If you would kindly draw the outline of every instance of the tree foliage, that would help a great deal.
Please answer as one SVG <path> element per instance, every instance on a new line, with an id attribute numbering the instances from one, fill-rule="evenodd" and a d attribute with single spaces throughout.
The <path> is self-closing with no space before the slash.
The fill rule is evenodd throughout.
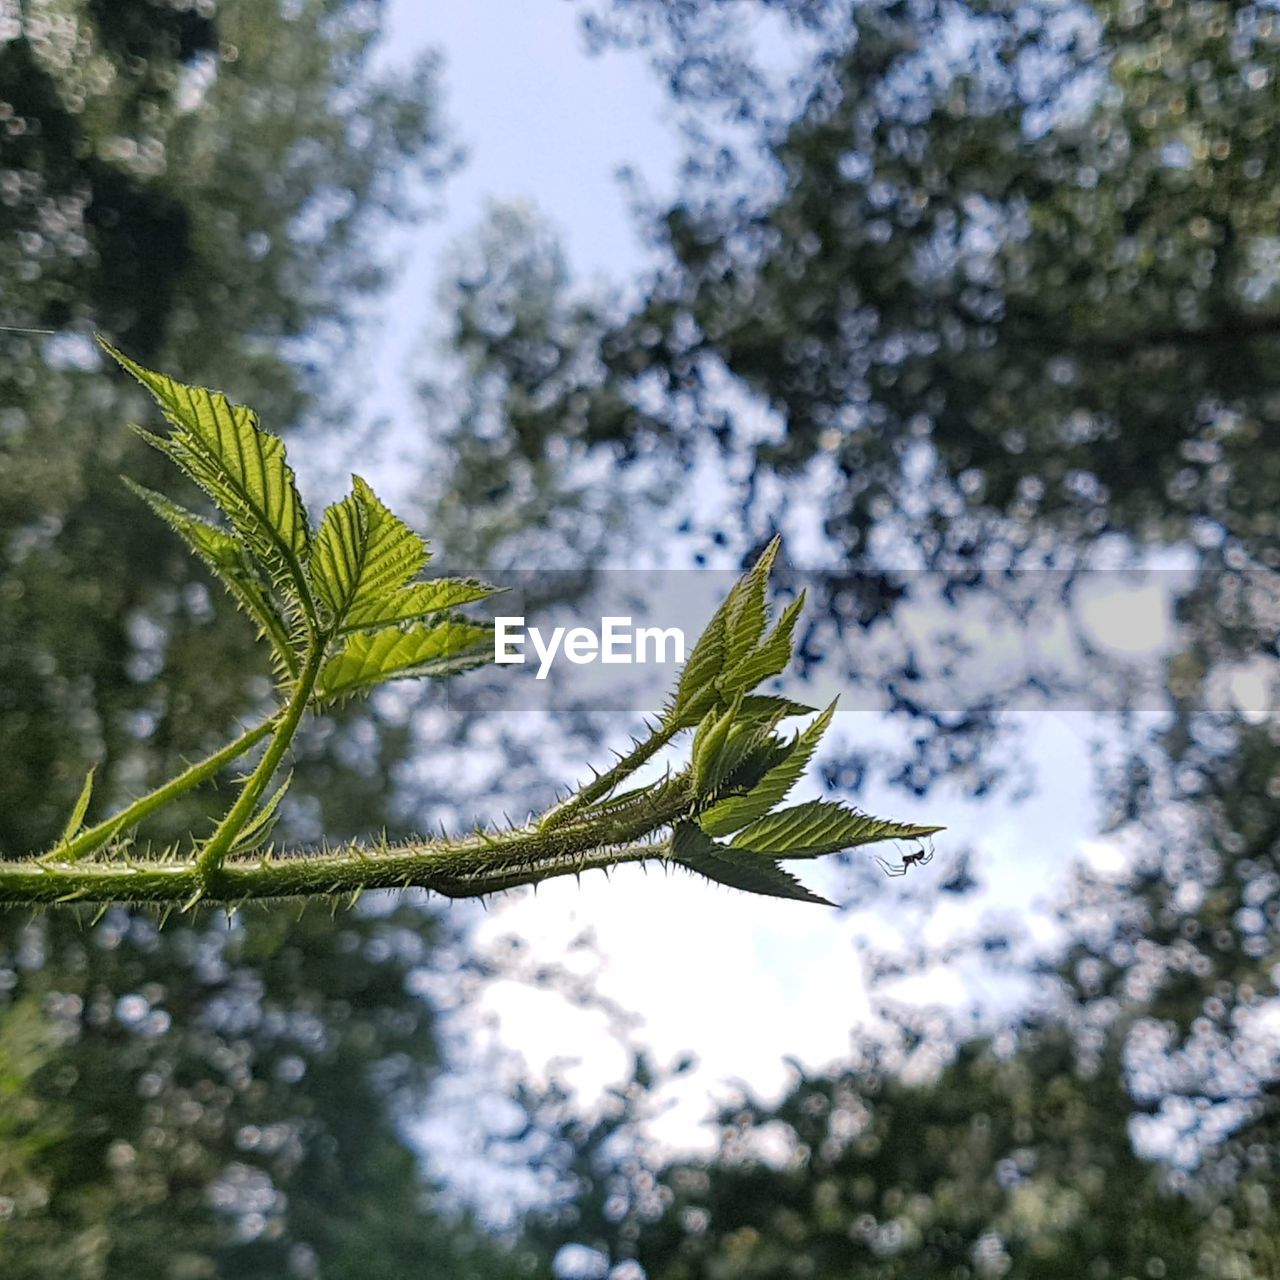
<path id="1" fill-rule="evenodd" d="M 864 556 L 872 528 L 908 518 L 928 563 L 947 566 L 997 538 L 1025 547 L 1029 529 L 1085 543 L 1110 530 L 1169 541 L 1207 521 L 1266 560 L 1276 541 L 1264 496 L 1275 484 L 1273 450 L 1255 451 L 1274 426 L 1264 362 L 1275 337 L 1273 276 L 1267 267 L 1275 157 L 1265 124 L 1275 109 L 1277 32 L 1265 7 L 1212 3 L 1188 7 L 1102 3 L 1064 15 L 1041 5 L 919 3 L 771 6 L 788 22 L 822 32 L 798 111 L 770 118 L 756 156 L 743 144 L 724 160 L 765 176 L 747 197 L 722 167 L 661 217 L 669 266 L 642 310 L 606 344 L 618 376 L 659 378 L 673 406 L 707 399 L 707 367 L 719 362 L 776 410 L 783 436 L 756 446 L 759 466 L 790 471 L 822 456 L 837 469 L 826 526 L 844 551 Z M 618 13 L 645 18 L 650 39 L 670 21 L 667 67 L 679 93 L 698 64 L 720 67 L 685 95 L 737 107 L 758 83 L 735 59 L 731 33 L 711 3 L 665 8 L 624 0 Z M 913 449 L 931 461 L 926 506 L 904 468 Z"/>
<path id="2" fill-rule="evenodd" d="M 232 381 L 271 421 L 292 426 L 329 417 L 341 390 L 328 375 L 359 298 L 386 279 L 371 231 L 413 212 L 415 175 L 435 182 L 453 160 L 436 109 L 430 57 L 403 76 L 374 76 L 371 65 L 382 18 L 378 3 L 220 3 L 216 8 L 159 6 L 140 0 L 22 9 L 0 47 L 4 195 L 0 202 L 0 266 L 6 279 L 0 325 L 55 329 L 55 338 L 0 330 L 0 524 L 6 542 L 0 572 L 0 748 L 10 764 L 0 782 L 0 849 L 9 854 L 50 841 L 88 766 L 100 760 L 94 806 L 107 806 L 210 746 L 236 719 L 261 709 L 265 689 L 237 629 L 209 606 L 175 540 L 157 542 L 114 477 L 123 469 L 153 489 L 163 473 L 117 426 L 144 403 L 132 379 L 104 380 L 89 347 L 89 332 L 103 331 L 139 358 L 206 385 Z M 338 778 L 320 761 L 315 795 L 339 827 L 342 794 L 381 804 L 375 779 Z"/>
<path id="3" fill-rule="evenodd" d="M 229 924 L 214 916 L 165 925 L 116 909 L 66 940 L 56 913 L 11 930 L 0 955 L 5 981 L 0 1031 L 4 1105 L 0 1128 L 0 1181 L 5 1206 L 0 1235 L 6 1277 L 41 1280 L 51 1275 L 144 1277 L 312 1275 L 402 1277 L 429 1259 L 432 1273 L 451 1278 L 529 1275 L 529 1258 L 488 1241 L 474 1224 L 439 1213 L 400 1127 L 441 1069 L 431 1008 L 420 993 L 420 976 L 432 962 L 437 934 L 411 904 L 334 923 L 326 911 Z"/>
<path id="4" fill-rule="evenodd" d="M 936 1072 L 906 1083 L 893 1056 L 799 1082 L 779 1106 L 748 1101 L 727 1116 L 718 1154 L 661 1170 L 614 1159 L 619 1120 L 567 1126 L 578 1197 L 544 1242 L 588 1241 L 654 1275 L 937 1274 L 939 1263 L 977 1274 L 1274 1274 L 1275 1066 L 1266 1049 L 1277 901 L 1274 700 L 1246 714 L 1230 691 L 1239 672 L 1274 688 L 1275 436 L 1274 352 L 1277 24 L 1268 4 L 830 3 L 826 0 L 760 0 L 770 36 L 798 33 L 815 53 L 795 87 L 775 94 L 736 5 L 616 0 L 596 35 L 649 45 L 686 116 L 692 148 L 680 197 L 648 222 L 665 262 L 633 311 L 577 303 L 549 246 L 500 225 L 451 302 L 468 377 L 455 439 L 466 481 L 445 495 L 450 548 L 512 546 L 529 516 L 545 542 L 606 528 L 593 488 L 567 481 L 603 461 L 614 478 L 720 447 L 757 546 L 787 514 L 812 514 L 844 576 L 803 622 L 850 636 L 851 680 L 872 682 L 920 727 L 900 779 L 921 790 L 942 774 L 987 786 L 979 753 L 1000 693 L 978 688 L 959 715 L 918 672 L 919 654 L 901 644 L 893 671 L 867 666 L 864 632 L 892 623 L 916 582 L 885 563 L 932 567 L 955 595 L 1004 589 L 982 566 L 1081 565 L 1116 543 L 1190 550 L 1203 572 L 1183 603 L 1166 730 L 1133 746 L 1107 780 L 1111 827 L 1141 850 L 1128 875 L 1085 877 L 1062 911 L 1074 943 L 1053 975 L 1053 1013 L 997 1041 L 924 1056 Z M 214 17 L 124 3 L 78 7 L 73 47 L 28 28 L 0 49 L 0 97 L 39 125 L 5 133 L 7 309 L 0 323 L 63 325 L 61 306 L 186 380 L 235 386 L 276 423 L 297 421 L 319 373 L 282 358 L 280 343 L 343 311 L 336 282 L 370 278 L 357 229 L 402 154 L 442 157 L 428 96 L 362 89 L 368 31 L 354 6 L 325 6 L 325 21 L 294 22 L 287 6 L 222 4 Z M 120 396 L 95 373 L 35 361 L 30 336 L 0 334 L 4 418 L 0 527 L 10 531 L 0 583 L 0 749 L 0 848 L 47 847 L 72 815 L 91 821 L 219 741 L 222 728 L 266 696 L 216 610 L 199 610 L 175 555 L 167 587 L 142 579 L 155 545 L 114 485 Z M 769 892 L 789 891 L 777 862 L 741 866 L 733 840 L 799 760 L 801 740 L 773 735 L 794 754 L 675 834 L 685 863 Z M 354 777 L 319 740 L 292 795 L 322 799 L 332 832 L 385 796 L 385 768 Z M 693 720 L 705 782 L 755 733 L 749 717 L 723 723 L 728 701 Z M 231 545 L 175 515 L 253 617 L 262 583 L 239 576 Z M 0 1024 L 10 1048 L 59 1035 L 53 1005 L 22 1004 Z M 65 68 L 89 84 L 93 53 L 117 69 L 77 110 L 57 96 Z M 55 914 L 43 923 L 53 974 L 75 973 L 76 944 Z M 87 1188 L 106 1222 L 122 1186 L 96 1154 Z M 335 236 L 290 235 L 336 208 Z M 366 740 L 386 760 L 405 744 L 393 731 Z M 696 549 L 726 535 L 690 514 Z M 739 410 L 746 401 L 772 410 L 761 432 Z M 374 131 L 337 107 L 356 93 Z M 84 772 L 105 757 L 85 813 Z M 473 526 L 468 494 L 493 503 Z M 165 171 L 145 171 L 161 136 Z M 39 1149 L 58 1160 L 61 1130 Z"/>
<path id="5" fill-rule="evenodd" d="M 538 458 L 567 438 L 623 460 L 668 450 L 694 460 L 716 439 L 751 538 L 765 538 L 786 518 L 782 496 L 802 485 L 834 575 L 810 625 L 845 639 L 850 656 L 841 678 L 888 695 L 914 737 L 895 777 L 919 789 L 945 774 L 989 790 L 999 702 L 1039 689 L 1022 671 L 974 685 L 960 707 L 941 708 L 956 683 L 902 638 L 890 663 L 869 667 L 858 639 L 930 589 L 1016 611 L 1003 569 L 1078 572 L 1115 547 L 1187 545 L 1209 569 L 1239 556 L 1272 566 L 1276 536 L 1268 495 L 1277 484 L 1267 352 L 1276 339 L 1269 225 L 1275 159 L 1263 121 L 1274 107 L 1278 40 L 1266 7 L 1086 5 L 1067 14 L 1037 3 L 766 3 L 762 44 L 796 51 L 796 78 L 771 94 L 771 60 L 720 4 L 659 5 L 624 0 L 596 14 L 596 37 L 648 45 L 691 123 L 692 144 L 679 198 L 643 209 L 662 262 L 631 313 L 618 320 L 602 308 L 594 358 L 551 334 L 548 364 L 594 371 L 540 404 L 539 429 L 508 440 Z M 686 522 L 703 548 L 726 532 L 692 511 Z M 483 347 L 500 363 L 518 337 L 490 332 Z M 1044 601 L 1056 608 L 1061 583 L 1044 579 Z"/>
<path id="6" fill-rule="evenodd" d="M 1082 571 L 1112 555 L 1175 549 L 1196 565 L 1165 674 L 1166 724 L 1152 736 L 1118 715 L 1127 748 L 1103 777 L 1108 834 L 1138 851 L 1122 875 L 1084 874 L 1061 913 L 1071 945 L 1049 966 L 1050 1012 L 996 1047 L 975 1042 L 923 1083 L 845 1073 L 800 1082 L 787 1100 L 730 1114 L 715 1158 L 629 1172 L 590 1145 L 604 1133 L 576 1128 L 577 1226 L 556 1238 L 598 1245 L 612 1264 L 635 1256 L 649 1276 L 757 1274 L 1055 1274 L 1269 1275 L 1275 1268 L 1274 958 L 1277 905 L 1275 571 L 1277 567 L 1274 210 L 1280 162 L 1270 127 L 1280 83 L 1280 26 L 1269 4 L 824 3 L 761 3 L 765 56 L 731 5 L 618 0 L 591 18 L 597 39 L 647 47 L 687 120 L 690 152 L 678 198 L 643 211 L 664 260 L 629 317 L 604 325 L 596 349 L 607 406 L 593 419 L 589 380 L 572 389 L 581 419 L 569 434 L 625 459 L 658 448 L 692 459 L 715 437 L 753 538 L 786 520 L 820 534 L 838 572 L 812 623 L 848 637 L 849 678 L 885 689 L 916 738 L 897 779 L 919 790 L 942 778 L 990 787 L 982 749 L 995 739 L 1004 688 L 928 678 L 928 655 L 902 643 L 885 666 L 867 664 L 866 632 L 895 625 L 921 583 L 949 599 L 1020 608 L 1018 569 L 1066 569 L 1044 582 L 1069 609 Z M 826 1115 L 863 1116 L 873 1140 L 827 1143 Z M 546 433 L 520 442 L 537 457 L 559 446 L 556 407 L 546 407 Z M 749 1149 L 782 1133 L 787 1154 L 776 1168 Z M 790 48 L 800 72 L 783 86 L 774 71 Z M 689 517 L 696 547 L 724 534 Z M 1114 688 L 1095 653 L 1096 688 Z M 975 1150 L 969 1121 L 990 1121 Z"/>
<path id="7" fill-rule="evenodd" d="M 0 860 L 66 839 L 210 751 L 270 707 L 271 676 L 233 610 L 217 607 L 181 542 L 186 536 L 232 580 L 243 566 L 235 541 L 172 508 L 181 536 L 168 538 L 117 479 L 123 469 L 156 493 L 166 465 L 120 426 L 143 412 L 147 393 L 95 357 L 89 333 L 104 330 L 139 358 L 197 382 L 236 386 L 276 425 L 318 429 L 345 416 L 332 370 L 362 298 L 386 281 L 378 231 L 413 214 L 454 161 L 439 115 L 431 57 L 398 76 L 373 70 L 384 10 L 378 2 L 158 4 L 145 0 L 4 6 L 0 28 L 0 326 L 56 330 L 54 336 L 0 329 Z M 412 904 L 382 920 L 355 914 L 337 931 L 328 917 L 155 923 L 117 910 L 93 925 L 78 913 L 0 913 L 0 1054 L 5 1098 L 0 1147 L 0 1270 L 13 1277 L 155 1275 L 402 1275 L 425 1260 L 447 1277 L 528 1274 L 474 1224 L 446 1214 L 398 1120 L 440 1069 L 432 1011 L 416 992 L 443 928 Z M 390 801 L 410 733 L 368 703 L 345 710 L 299 744 L 294 790 L 276 814 L 293 837 L 403 826 Z M 217 815 L 227 794 L 225 768 L 149 828 L 161 841 Z M 245 609 L 261 584 L 242 578 Z"/>

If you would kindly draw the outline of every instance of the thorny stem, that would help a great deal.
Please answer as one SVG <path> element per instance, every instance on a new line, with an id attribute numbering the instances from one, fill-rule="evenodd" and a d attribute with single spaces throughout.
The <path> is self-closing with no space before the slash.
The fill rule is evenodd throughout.
<path id="1" fill-rule="evenodd" d="M 296 684 L 263 757 L 245 783 L 239 796 L 199 854 L 195 865 L 203 887 L 209 890 L 220 875 L 223 861 L 237 836 L 252 816 L 257 803 L 274 775 L 290 745 L 310 700 L 324 657 L 324 643 L 312 642 Z"/>
<path id="2" fill-rule="evenodd" d="M 45 854 L 41 861 L 67 864 L 74 863 L 98 850 L 120 832 L 136 825 L 151 814 L 212 777 L 263 739 L 271 732 L 280 716 L 279 711 L 241 735 L 225 747 L 201 761 L 193 764 L 176 777 L 107 818 Z"/>
<path id="3" fill-rule="evenodd" d="M 708 801 L 695 798 L 686 773 L 670 780 L 659 791 L 605 816 L 544 831 L 535 825 L 500 833 L 483 833 L 379 847 L 347 846 L 329 853 L 295 853 L 224 861 L 210 879 L 198 860 L 68 863 L 50 862 L 0 862 L 0 904 L 101 903 L 131 902 L 189 906 L 199 901 L 229 903 L 307 895 L 354 895 L 369 889 L 423 887 L 450 897 L 472 897 L 585 870 L 666 857 L 666 847 L 651 838 L 703 809 Z"/>
<path id="4" fill-rule="evenodd" d="M 571 821 L 592 804 L 605 797 L 668 744 L 680 729 L 664 722 L 647 739 L 638 743 L 630 753 L 620 758 L 614 766 L 574 793 L 558 805 L 548 810 L 539 823 L 539 828 L 545 830 L 561 826 Z"/>

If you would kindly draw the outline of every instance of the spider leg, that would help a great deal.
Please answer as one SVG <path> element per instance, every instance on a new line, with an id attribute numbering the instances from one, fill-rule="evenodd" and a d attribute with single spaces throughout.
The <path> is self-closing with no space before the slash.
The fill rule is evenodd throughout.
<path id="1" fill-rule="evenodd" d="M 877 855 L 876 860 L 881 866 L 887 875 L 892 877 L 905 875 L 907 869 L 905 865 L 895 868 L 884 859 Z"/>
<path id="2" fill-rule="evenodd" d="M 926 852 L 922 852 L 917 861 L 919 865 L 926 865 L 932 861 L 934 856 L 934 850 L 930 847 Z"/>

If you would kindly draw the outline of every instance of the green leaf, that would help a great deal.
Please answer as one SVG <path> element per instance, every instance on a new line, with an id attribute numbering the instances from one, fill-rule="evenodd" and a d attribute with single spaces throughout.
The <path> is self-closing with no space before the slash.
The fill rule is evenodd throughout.
<path id="1" fill-rule="evenodd" d="M 81 828 L 92 796 L 95 768 L 91 767 L 87 773 L 80 792 L 58 842 L 60 844 L 68 844 Z"/>
<path id="2" fill-rule="evenodd" d="M 793 717 L 816 714 L 817 708 L 778 696 L 749 694 L 743 698 L 739 716 L 739 721 L 764 719 L 775 716 L 775 721 Z"/>
<path id="3" fill-rule="evenodd" d="M 349 637 L 341 649 L 324 667 L 317 682 L 315 697 L 319 701 L 330 701 L 364 691 L 387 680 L 420 676 L 435 677 L 447 675 L 482 664 L 492 658 L 493 636 L 491 628 L 457 620 L 448 620 L 434 625 L 419 624 L 404 630 L 390 629 L 377 632 L 359 632 Z"/>
<path id="4" fill-rule="evenodd" d="M 834 904 L 806 888 L 799 880 L 766 856 L 752 852 L 738 850 L 717 844 L 692 824 L 680 824 L 675 830 L 672 841 L 672 857 L 676 862 L 714 882 L 758 895 L 813 903 L 830 906 Z"/>
<path id="5" fill-rule="evenodd" d="M 767 621 L 766 593 L 769 575 L 776 560 L 781 543 L 780 537 L 774 537 L 752 567 L 732 588 L 723 606 L 726 614 L 725 639 L 725 666 L 731 669 L 754 649 L 764 631 Z"/>
<path id="6" fill-rule="evenodd" d="M 836 706 L 835 701 L 793 740 L 784 759 L 768 771 L 757 785 L 745 795 L 728 797 L 701 815 L 699 821 L 703 830 L 714 836 L 727 835 L 763 817 L 784 800 L 803 773 L 831 722 Z"/>
<path id="7" fill-rule="evenodd" d="M 426 543 L 380 501 L 363 478 L 354 475 L 352 493 L 326 510 L 312 550 L 310 569 L 313 587 L 341 634 L 398 625 L 492 596 L 496 588 L 472 579 L 444 579 L 411 583 L 430 558 Z"/>
<path id="8" fill-rule="evenodd" d="M 358 497 L 353 493 L 326 509 L 313 543 L 309 572 L 314 593 L 333 619 L 342 619 L 359 590 L 368 550 L 368 535 Z M 425 560 L 425 546 L 417 539 L 423 553 L 418 563 L 410 566 L 406 577 L 415 572 Z"/>
<path id="9" fill-rule="evenodd" d="M 269 575 L 309 611 L 313 605 L 303 565 L 308 555 L 309 532 L 305 513 L 281 439 L 260 429 L 255 412 L 245 407 L 231 404 L 223 393 L 184 384 L 144 368 L 99 338 L 100 345 L 154 396 L 174 430 L 166 438 L 141 430 L 142 437 L 172 460 L 213 499 L 254 556 L 267 568 Z"/>
<path id="10" fill-rule="evenodd" d="M 793 645 L 793 633 L 804 604 L 805 596 L 803 592 L 783 612 L 776 627 L 760 645 L 749 650 L 728 667 L 718 682 L 718 687 L 727 697 L 736 692 L 753 689 L 765 680 L 782 673 L 791 660 Z"/>
<path id="11" fill-rule="evenodd" d="M 715 795 L 727 790 L 734 792 L 749 789 L 758 784 L 766 773 L 785 759 L 790 747 L 775 736 L 773 731 L 780 716 L 774 716 L 762 721 L 743 721 L 740 714 L 708 780 L 708 790 Z"/>
<path id="12" fill-rule="evenodd" d="M 715 710 L 708 711 L 702 720 L 695 735 L 692 750 L 692 769 L 694 789 L 699 794 L 705 794 L 714 789 L 721 775 L 720 763 L 722 754 L 727 744 L 740 707 L 739 698 L 726 710 L 718 715 Z"/>
<path id="13" fill-rule="evenodd" d="M 278 808 L 291 783 L 293 774 L 291 769 L 280 785 L 272 795 L 253 816 L 240 831 L 228 852 L 228 856 L 243 855 L 253 852 L 260 848 L 270 836 L 278 820 Z"/>
<path id="14" fill-rule="evenodd" d="M 498 593 L 499 589 L 477 579 L 438 578 L 408 585 L 390 597 L 363 607 L 358 604 L 352 609 L 342 630 L 371 629 L 402 624 L 488 598 Z"/>
<path id="15" fill-rule="evenodd" d="M 160 516 L 206 564 L 242 608 L 254 618 L 262 635 L 268 639 L 275 655 L 292 675 L 297 675 L 298 660 L 289 638 L 289 629 L 267 587 L 241 543 L 226 531 L 179 506 L 164 496 L 124 477 L 124 482 Z"/>
<path id="16" fill-rule="evenodd" d="M 674 727 L 685 728 L 693 727 L 719 701 L 714 683 L 723 666 L 725 651 L 725 619 L 723 605 L 700 636 L 684 666 L 673 698 L 663 718 Z"/>
<path id="17" fill-rule="evenodd" d="M 334 618 L 343 620 L 355 608 L 368 609 L 396 593 L 427 564 L 429 554 L 425 541 L 381 503 L 367 483 L 357 475 L 352 476 L 352 493 L 326 511 L 312 553 L 311 572 L 315 590 Z"/>
<path id="18" fill-rule="evenodd" d="M 888 839 L 914 839 L 942 830 L 937 826 L 917 826 L 878 819 L 833 802 L 811 801 L 761 818 L 738 832 L 731 841 L 732 847 L 746 849 L 780 858 L 804 858 L 818 856 Z"/>
<path id="19" fill-rule="evenodd" d="M 687 728 L 697 724 L 709 709 L 724 704 L 736 694 L 749 692 L 765 680 L 780 673 L 791 659 L 793 631 L 803 605 L 803 594 L 784 612 L 774 630 L 762 640 L 769 615 L 765 602 L 768 577 L 778 553 L 779 539 L 773 540 L 750 570 L 737 581 L 693 648 L 663 719 L 670 728 Z"/>

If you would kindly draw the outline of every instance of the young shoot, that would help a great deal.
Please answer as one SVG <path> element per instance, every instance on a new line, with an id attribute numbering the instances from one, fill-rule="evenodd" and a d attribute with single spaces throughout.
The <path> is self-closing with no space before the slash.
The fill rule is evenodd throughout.
<path id="1" fill-rule="evenodd" d="M 146 488 L 127 482 L 205 564 L 256 626 L 277 674 L 278 706 L 272 714 L 209 757 L 92 825 L 85 826 L 94 784 L 91 770 L 58 841 L 49 849 L 0 863 L 0 904 L 151 903 L 178 908 L 313 896 L 354 900 L 363 890 L 417 886 L 451 897 L 475 897 L 556 877 L 633 862 L 670 864 L 748 893 L 823 903 L 781 865 L 892 839 L 920 839 L 941 828 L 881 820 L 832 801 L 784 805 L 830 724 L 835 704 L 820 713 L 758 690 L 789 664 L 802 597 L 772 621 L 766 595 L 777 540 L 735 585 L 691 651 L 661 717 L 617 763 L 520 827 L 393 843 L 375 839 L 323 851 L 282 849 L 271 840 L 290 779 L 285 763 L 301 721 L 392 680 L 447 677 L 493 660 L 494 628 L 458 611 L 495 593 L 474 578 L 423 578 L 428 546 L 355 475 L 350 494 L 324 511 L 313 528 L 279 438 L 260 428 L 256 415 L 218 392 L 187 385 L 142 367 L 103 341 L 102 347 L 155 397 L 169 426 L 163 433 L 137 430 L 207 495 L 221 519 L 211 521 Z M 215 829 L 169 848 L 139 848 L 133 834 L 138 825 L 264 743 Z M 685 732 L 693 735 L 688 762 L 656 782 L 630 786 L 638 769 Z M 797 715 L 813 715 L 807 726 L 788 736 L 778 726 Z"/>

